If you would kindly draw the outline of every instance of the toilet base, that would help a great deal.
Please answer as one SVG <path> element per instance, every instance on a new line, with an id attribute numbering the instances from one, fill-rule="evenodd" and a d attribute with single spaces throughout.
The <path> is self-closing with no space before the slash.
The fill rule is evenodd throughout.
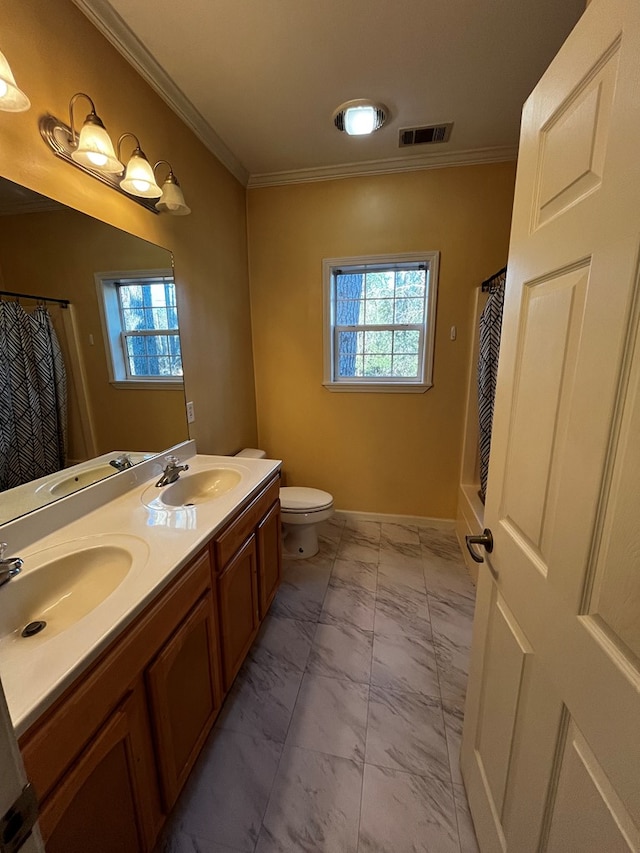
<path id="1" fill-rule="evenodd" d="M 305 559 L 313 556 L 318 553 L 319 547 L 317 531 L 317 523 L 306 524 L 293 524 L 283 523 L 283 556 L 288 559 Z"/>

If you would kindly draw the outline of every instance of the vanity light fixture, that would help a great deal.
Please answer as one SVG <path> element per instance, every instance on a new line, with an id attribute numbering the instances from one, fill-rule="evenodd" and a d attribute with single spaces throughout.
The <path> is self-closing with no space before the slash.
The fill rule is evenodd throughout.
<path id="1" fill-rule="evenodd" d="M 351 136 L 369 135 L 382 127 L 388 118 L 388 109 L 384 105 L 365 99 L 356 99 L 344 103 L 334 112 L 333 119 L 337 129 Z"/>
<path id="2" fill-rule="evenodd" d="M 135 140 L 136 146 L 127 164 L 124 177 L 120 183 L 120 188 L 132 195 L 147 198 L 161 198 L 162 191 L 155 181 L 154 172 L 145 154 L 141 149 L 139 141 L 135 134 L 128 132 L 121 135 L 118 141 L 117 150 L 120 158 L 122 141 L 129 136 Z"/>
<path id="3" fill-rule="evenodd" d="M 190 213 L 178 182 L 168 161 L 161 160 L 152 168 L 135 134 L 127 132 L 120 136 L 115 150 L 102 121 L 97 114 L 94 102 L 87 94 L 79 92 L 72 97 L 69 106 L 69 126 L 51 114 L 42 116 L 39 121 L 40 134 L 56 156 L 126 196 L 155 214 L 164 213 L 183 215 Z M 74 108 L 78 98 L 86 98 L 90 105 L 91 110 L 78 134 L 74 119 Z M 122 144 L 129 136 L 134 140 L 134 149 L 125 167 L 121 159 Z M 158 186 L 153 170 L 162 163 L 169 165 L 169 173 L 162 187 Z M 0 60 L 0 92 L 5 73 Z"/>
<path id="4" fill-rule="evenodd" d="M 191 211 L 187 205 L 179 183 L 173 172 L 171 164 L 165 160 L 159 160 L 153 167 L 154 173 L 160 164 L 166 164 L 169 168 L 169 172 L 167 177 L 162 185 L 162 196 L 155 206 L 158 211 L 169 213 L 173 215 L 188 215 Z"/>
<path id="5" fill-rule="evenodd" d="M 93 170 L 108 174 L 120 174 L 125 168 L 116 155 L 110 138 L 101 119 L 97 114 L 93 100 L 83 92 L 75 94 L 70 100 L 69 109 L 72 150 L 71 157 L 75 163 Z M 75 104 L 79 98 L 85 98 L 91 104 L 91 111 L 85 119 L 78 137 L 75 126 L 73 110 Z"/>
<path id="6" fill-rule="evenodd" d="M 5 56 L 0 51 L 0 110 L 14 112 L 20 112 L 28 110 L 31 104 L 29 98 L 18 87 L 9 64 Z"/>

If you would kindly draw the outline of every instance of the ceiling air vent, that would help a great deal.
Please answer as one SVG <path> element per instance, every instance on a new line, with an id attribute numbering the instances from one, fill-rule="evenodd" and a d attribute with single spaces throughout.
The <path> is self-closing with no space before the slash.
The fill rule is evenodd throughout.
<path id="1" fill-rule="evenodd" d="M 449 141 L 453 123 L 413 128 L 400 129 L 399 134 L 399 147 L 405 147 L 419 145 L 440 143 Z"/>

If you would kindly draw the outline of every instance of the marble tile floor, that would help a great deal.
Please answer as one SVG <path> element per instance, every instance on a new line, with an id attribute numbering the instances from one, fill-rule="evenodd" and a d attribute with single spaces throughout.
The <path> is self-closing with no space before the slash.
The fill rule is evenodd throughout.
<path id="1" fill-rule="evenodd" d="M 215 726 L 160 841 L 156 853 L 448 853 L 478 852 L 458 763 L 475 593 L 452 529 L 362 521 L 336 516 L 322 526 L 320 553 L 310 560 L 285 562 L 283 582 L 261 631 L 229 694 Z"/>

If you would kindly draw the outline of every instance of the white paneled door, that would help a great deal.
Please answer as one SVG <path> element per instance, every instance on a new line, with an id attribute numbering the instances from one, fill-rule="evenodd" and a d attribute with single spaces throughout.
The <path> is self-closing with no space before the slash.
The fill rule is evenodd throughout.
<path id="1" fill-rule="evenodd" d="M 639 0 L 594 0 L 525 105 L 518 167 L 485 522 L 493 534 L 494 548 L 481 565 L 462 751 L 462 770 L 482 853 L 619 853 L 640 850 L 640 23 Z"/>

